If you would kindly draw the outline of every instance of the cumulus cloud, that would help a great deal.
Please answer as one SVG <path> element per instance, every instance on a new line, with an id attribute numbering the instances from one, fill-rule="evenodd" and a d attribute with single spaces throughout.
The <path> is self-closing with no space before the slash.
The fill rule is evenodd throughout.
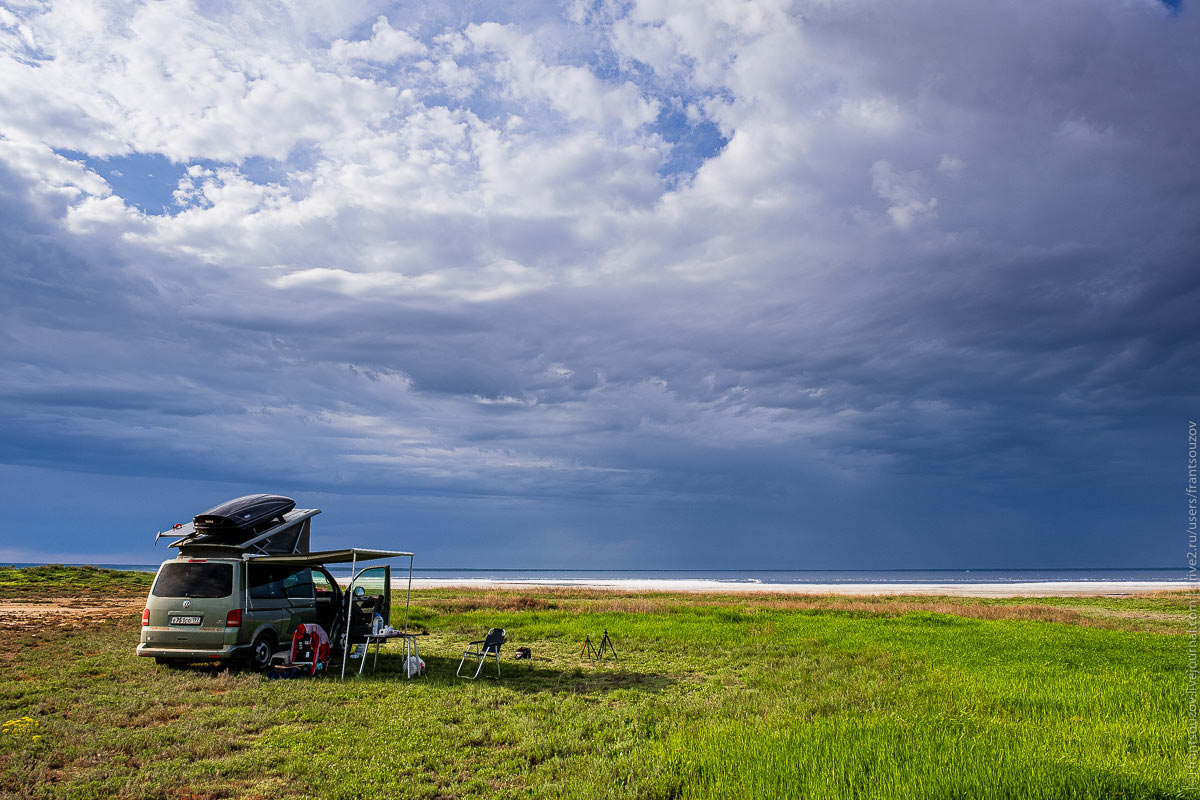
<path id="1" fill-rule="evenodd" d="M 887 213 L 896 227 L 905 230 L 919 222 L 936 218 L 937 197 L 923 197 L 920 190 L 921 176 L 916 172 L 903 172 L 896 170 L 886 159 L 873 163 L 871 170 L 873 192 L 888 203 Z"/>
<path id="2" fill-rule="evenodd" d="M 392 28 L 386 17 L 380 16 L 373 25 L 371 38 L 353 42 L 342 39 L 336 40 L 330 48 L 331 57 L 340 61 L 356 59 L 386 64 L 405 56 L 424 55 L 429 49 L 405 31 Z"/>
<path id="3" fill-rule="evenodd" d="M 547 103 L 553 110 L 571 120 L 584 120 L 602 128 L 613 124 L 630 131 L 654 121 L 658 111 L 658 101 L 646 98 L 631 80 L 614 86 L 601 80 L 588 68 L 568 65 L 548 64 L 539 53 L 533 37 L 514 30 L 510 27 L 489 22 L 469 27 L 466 34 L 473 45 L 486 54 L 494 54 L 498 59 L 496 77 L 504 91 L 520 99 Z"/>
<path id="4" fill-rule="evenodd" d="M 5 322 L 0 340 L 0 458 L 9 464 L 190 476 L 259 484 L 280 479 L 326 491 L 501 499 L 547 521 L 555 502 L 601 497 L 647 509 L 673 509 L 698 537 L 719 536 L 718 514 L 693 516 L 679 505 L 723 501 L 754 530 L 746 545 L 773 559 L 801 539 L 822 553 L 854 553 L 854 524 L 839 513 L 867 485 L 903 487 L 910 497 L 1008 486 L 1010 498 L 1026 499 L 1072 470 L 1111 487 L 1134 485 L 1148 464 L 1132 456 L 1106 457 L 1159 432 L 1156 421 L 1179 411 L 1195 375 L 1186 308 L 1197 299 L 1197 163 L 1188 143 L 1200 115 L 1200 80 L 1188 64 L 1198 25 L 1188 10 L 1138 2 L 1103 8 L 1083 1 L 1035 10 L 1002 2 L 968 12 L 933 8 L 918 0 L 887 4 L 635 2 L 502 12 L 485 8 L 425 14 L 369 2 L 321 12 L 263 5 L 235 15 L 180 0 L 124 6 L 12 6 L 0 16 L 0 240 Z M 165 213 L 151 215 L 102 168 L 105 158 L 155 156 L 171 164 Z M 922 508 L 907 509 L 894 523 L 928 551 L 965 552 L 950 533 L 924 534 Z M 672 158 L 703 125 L 720 133 L 691 161 Z M 628 525 L 660 526 L 668 513 L 649 510 Z M 1046 531 L 1056 514 L 1029 516 Z"/>

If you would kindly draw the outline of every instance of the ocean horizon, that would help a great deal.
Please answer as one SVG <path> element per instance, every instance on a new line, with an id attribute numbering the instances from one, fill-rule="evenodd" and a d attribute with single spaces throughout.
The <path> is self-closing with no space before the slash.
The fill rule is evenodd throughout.
<path id="1" fill-rule="evenodd" d="M 711 581 L 734 584 L 806 584 L 969 583 L 1090 582 L 1176 582 L 1190 579 L 1186 567 L 1129 568 L 919 569 L 864 570 L 828 569 L 791 570 L 613 569 L 414 567 L 413 579 L 517 582 L 536 581 L 620 581 L 624 580 L 683 581 Z M 90 566 L 133 571 L 156 572 L 159 564 L 95 564 Z M 393 561 L 393 577 L 407 576 L 407 558 Z M 8 562 L 13 567 L 28 567 L 60 562 Z M 71 563 L 67 566 L 85 566 L 81 563 Z"/>

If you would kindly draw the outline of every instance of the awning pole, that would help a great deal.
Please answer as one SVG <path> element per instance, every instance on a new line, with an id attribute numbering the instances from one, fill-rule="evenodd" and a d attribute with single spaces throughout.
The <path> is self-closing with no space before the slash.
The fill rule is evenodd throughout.
<path id="1" fill-rule="evenodd" d="M 411 596 L 413 565 L 414 556 L 410 554 L 410 567 L 408 581 L 408 590 L 406 598 L 406 612 L 405 617 L 404 632 L 407 633 L 409 629 L 409 612 Z"/>
<path id="2" fill-rule="evenodd" d="M 349 638 L 349 631 L 351 615 L 352 591 L 356 566 L 356 552 L 352 551 L 352 555 L 351 580 L 347 586 L 346 592 L 347 596 L 346 616 L 344 622 L 343 649 L 343 661 L 341 673 L 341 679 L 344 679 L 347 660 L 348 656 Z"/>

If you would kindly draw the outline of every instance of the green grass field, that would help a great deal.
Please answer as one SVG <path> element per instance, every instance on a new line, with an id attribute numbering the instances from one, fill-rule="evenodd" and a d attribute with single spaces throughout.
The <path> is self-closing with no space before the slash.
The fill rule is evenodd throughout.
<path id="1" fill-rule="evenodd" d="M 415 621 L 432 632 L 422 647 L 430 675 L 405 682 L 395 644 L 380 657 L 378 672 L 364 678 L 269 681 L 256 674 L 211 668 L 169 669 L 133 655 L 139 629 L 136 615 L 38 644 L 20 638 L 0 664 L 0 705 L 7 725 L 0 737 L 0 794 L 6 797 L 255 798 L 329 797 L 804 798 L 1188 798 L 1185 753 L 1186 598 L 1177 594 L 1131 599 L 995 601 L 906 598 L 858 599 L 754 596 L 694 596 L 543 590 L 532 594 L 440 590 L 414 593 Z M 504 660 L 502 679 L 458 680 L 453 674 L 465 643 L 494 624 L 509 629 L 508 658 L 519 645 L 533 648 L 533 664 Z M 620 660 L 586 661 L 578 655 L 585 634 L 596 640 L 608 628 Z M 130 578 L 129 592 L 145 592 L 144 578 Z"/>
<path id="2" fill-rule="evenodd" d="M 128 572 L 90 566 L 43 565 L 34 567 L 18 568 L 7 565 L 0 565 L 0 597 L 21 599 L 66 596 L 105 596 L 112 593 L 125 594 L 133 592 L 147 593 L 155 575 L 151 573 Z"/>

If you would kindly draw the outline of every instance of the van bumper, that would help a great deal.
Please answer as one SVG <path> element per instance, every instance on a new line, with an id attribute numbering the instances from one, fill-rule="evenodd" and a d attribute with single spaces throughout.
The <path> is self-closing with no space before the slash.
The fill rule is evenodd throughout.
<path id="1" fill-rule="evenodd" d="M 249 658 L 251 651 L 251 645 L 227 645 L 218 649 L 207 648 L 197 649 L 174 648 L 140 644 L 136 651 L 137 656 L 176 659 L 181 661 L 238 660 Z"/>

